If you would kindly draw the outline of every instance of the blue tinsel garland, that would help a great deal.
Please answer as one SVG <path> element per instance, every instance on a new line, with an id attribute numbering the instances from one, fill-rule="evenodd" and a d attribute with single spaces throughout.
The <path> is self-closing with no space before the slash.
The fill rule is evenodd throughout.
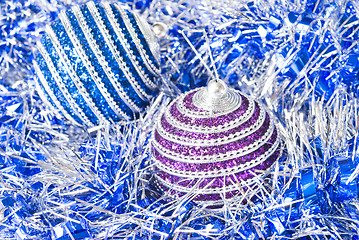
<path id="1" fill-rule="evenodd" d="M 42 103 L 33 87 L 32 59 L 31 48 L 47 22 L 56 18 L 59 10 L 70 6 L 68 1 L 0 1 L 1 16 L 0 21 L 0 198 L 1 216 L 0 235 L 2 239 L 185 239 L 229 239 L 290 238 L 357 239 L 359 235 L 358 168 L 357 148 L 358 137 L 358 58 L 359 3 L 355 1 L 236 1 L 136 1 L 122 3 L 140 12 L 150 23 L 163 22 L 168 26 L 168 32 L 161 42 L 163 75 L 166 80 L 162 87 L 163 93 L 138 121 L 116 126 L 108 126 L 86 130 L 70 124 L 65 120 L 56 118 Z M 149 137 L 152 130 L 152 117 L 167 104 L 170 97 L 198 86 L 203 86 L 215 71 L 225 81 L 262 101 L 278 120 L 279 129 L 288 149 L 288 156 L 273 168 L 273 184 L 267 196 L 244 208 L 229 208 L 219 213 L 205 210 L 191 202 L 189 196 L 172 201 L 162 196 L 149 184 L 151 175 Z M 70 2 L 78 5 L 84 1 Z"/>

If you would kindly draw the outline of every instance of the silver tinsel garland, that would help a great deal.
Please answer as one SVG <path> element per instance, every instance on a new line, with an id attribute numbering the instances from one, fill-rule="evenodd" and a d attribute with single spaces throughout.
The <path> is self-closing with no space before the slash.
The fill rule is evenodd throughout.
<path id="1" fill-rule="evenodd" d="M 138 120 L 118 125 L 104 125 L 88 129 L 83 129 L 55 116 L 41 101 L 34 90 L 31 60 L 31 48 L 48 20 L 54 19 L 61 9 L 84 2 L 12 1 L 1 1 L 0 64 L 1 91 L 0 96 L 0 194 L 1 218 L 0 235 L 2 239 L 258 239 L 296 239 L 303 237 L 318 239 L 356 239 L 359 234 L 359 223 L 357 138 L 359 129 L 357 89 L 358 79 L 358 38 L 359 22 L 357 1 L 171 1 L 155 0 L 151 2 L 139 1 L 120 3 L 145 17 L 151 24 L 164 23 L 168 29 L 161 40 L 162 64 L 164 80 L 161 94 Z M 150 138 L 155 117 L 179 93 L 205 84 L 210 77 L 217 75 L 230 85 L 261 101 L 274 118 L 287 148 L 287 157 L 271 168 L 272 181 L 270 185 L 263 185 L 258 199 L 240 207 L 229 205 L 220 212 L 207 210 L 192 202 L 193 192 L 174 200 L 156 191 L 151 185 Z"/>

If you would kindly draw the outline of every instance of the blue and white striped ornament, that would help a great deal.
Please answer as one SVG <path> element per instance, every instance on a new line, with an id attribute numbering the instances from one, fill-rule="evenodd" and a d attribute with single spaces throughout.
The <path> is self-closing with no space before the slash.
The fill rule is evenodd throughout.
<path id="1" fill-rule="evenodd" d="M 46 27 L 46 32 L 37 44 L 38 50 L 35 54 L 34 67 L 38 77 L 37 82 L 38 91 L 42 98 L 53 106 L 66 118 L 74 123 L 87 126 L 94 126 L 106 122 L 118 122 L 124 120 L 132 120 L 148 105 L 150 100 L 158 93 L 158 79 L 160 74 L 159 61 L 159 48 L 155 38 L 148 24 L 140 19 L 136 14 L 122 8 L 116 4 L 88 2 L 86 5 L 72 7 L 69 11 L 60 12 L 59 19 Z"/>

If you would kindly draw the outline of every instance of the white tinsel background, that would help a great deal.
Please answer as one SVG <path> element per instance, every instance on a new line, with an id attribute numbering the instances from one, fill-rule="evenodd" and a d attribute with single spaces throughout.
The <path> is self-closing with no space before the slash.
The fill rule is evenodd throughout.
<path id="1" fill-rule="evenodd" d="M 55 20 L 60 11 L 86 1 L 0 0 L 0 239 L 257 239 L 359 239 L 359 208 L 357 178 L 359 171 L 357 147 L 359 126 L 358 109 L 359 47 L 359 1 L 299 1 L 167 1 L 163 0 L 118 2 L 122 5 L 139 13 L 151 23 L 164 23 L 168 29 L 161 40 L 162 93 L 137 121 L 115 125 L 103 125 L 90 129 L 74 126 L 45 106 L 34 89 L 35 76 L 32 65 L 32 53 L 35 42 L 39 39 L 46 23 Z M 267 193 L 245 206 L 225 206 L 221 212 L 210 211 L 192 202 L 193 195 L 189 194 L 179 199 L 171 200 L 156 191 L 151 185 L 150 137 L 156 115 L 178 94 L 205 84 L 215 74 L 232 86 L 262 102 L 274 118 L 287 149 L 287 156 L 271 168 L 272 182 L 258 190 Z"/>

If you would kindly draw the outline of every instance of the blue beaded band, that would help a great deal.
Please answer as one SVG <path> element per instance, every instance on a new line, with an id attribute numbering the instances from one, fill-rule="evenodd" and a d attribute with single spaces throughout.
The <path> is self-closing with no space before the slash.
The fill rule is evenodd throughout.
<path id="1" fill-rule="evenodd" d="M 114 37 L 107 27 L 105 23 L 110 24 L 107 20 L 97 19 L 101 17 L 100 16 L 96 8 L 90 6 L 91 12 L 85 5 L 82 9 L 83 15 L 86 20 L 87 24 L 92 26 L 93 34 L 96 43 L 100 46 L 100 50 L 102 53 L 111 70 L 120 81 L 119 82 L 124 91 L 130 93 L 129 96 L 132 101 L 142 108 L 146 106 L 146 101 L 149 97 L 145 90 L 150 90 L 143 82 L 137 72 L 133 65 L 129 59 L 124 60 L 124 57 L 127 57 L 127 53 L 123 49 L 122 44 L 116 46 L 112 38 Z M 92 12 L 96 15 L 97 20 L 90 14 L 87 13 Z M 105 40 L 106 44 L 103 44 Z M 103 38 L 100 36 L 104 36 Z"/>
<path id="2" fill-rule="evenodd" d="M 45 62 L 45 61 L 40 54 L 37 54 L 36 58 L 38 62 L 38 63 L 33 64 L 35 65 L 35 69 L 41 69 L 43 74 L 42 76 L 42 74 L 38 76 L 40 81 L 39 82 L 40 87 L 45 90 L 45 91 L 49 96 L 48 100 L 57 108 L 58 108 L 65 117 L 69 119 L 77 122 L 81 124 L 82 124 L 82 122 L 74 112 L 71 107 L 71 106 L 67 101 L 60 90 L 59 90 L 51 77 L 50 78 L 51 74 Z"/>
<path id="3" fill-rule="evenodd" d="M 56 85 L 58 89 L 61 89 L 61 91 L 70 96 L 67 98 L 73 98 L 75 103 L 71 103 L 74 109 L 78 109 L 77 111 L 86 125 L 90 125 L 89 120 L 92 124 L 96 124 L 97 120 L 98 120 L 96 116 L 90 108 L 86 107 L 86 103 L 83 97 L 79 94 L 77 89 L 71 78 L 65 69 L 61 60 L 50 39 L 46 34 L 38 45 L 39 52 L 43 55 L 47 55 L 50 59 L 48 61 L 44 60 L 48 66 L 53 68 L 56 73 L 52 73 L 53 77 L 50 81 L 56 79 L 55 75 L 57 74 L 61 79 L 58 80 Z M 64 87 L 60 87 L 59 85 L 64 85 Z M 38 58 L 37 61 L 41 61 Z"/>
<path id="4" fill-rule="evenodd" d="M 72 91 L 77 91 L 79 95 L 83 96 L 86 104 L 84 107 L 90 108 L 95 115 L 98 121 L 96 122 L 101 122 L 106 121 L 104 117 L 100 112 L 93 102 L 86 90 L 85 87 L 80 79 L 86 77 L 86 75 L 82 75 L 78 76 L 77 71 L 81 70 L 82 64 L 80 59 L 74 61 L 73 59 L 78 57 L 76 51 L 73 52 L 74 54 L 71 59 L 69 55 L 68 57 L 68 52 L 72 50 L 70 46 L 62 45 L 60 41 L 57 37 L 51 26 L 47 26 L 46 31 L 51 40 L 56 51 L 59 54 L 60 60 L 63 64 L 63 70 L 70 75 L 72 81 L 77 88 Z M 76 63 L 75 68 L 71 63 Z M 60 23 L 55 22 L 54 26 Z"/>
<path id="5" fill-rule="evenodd" d="M 146 53 L 147 52 L 151 52 L 150 48 L 147 42 L 147 41 L 142 33 L 140 28 L 133 14 L 127 10 L 126 9 L 126 14 L 129 19 L 131 24 L 134 29 L 136 34 L 140 41 Z M 159 69 L 159 66 L 157 61 L 155 57 L 151 54 L 150 56 L 149 54 L 149 60 L 154 64 L 155 68 L 155 69 Z"/>
<path id="6" fill-rule="evenodd" d="M 111 5 L 107 8 L 106 3 L 103 3 L 104 7 L 105 7 L 107 16 L 115 20 L 117 24 L 113 24 L 113 28 L 118 28 L 122 31 L 123 35 L 124 36 L 119 36 L 117 32 L 112 36 L 116 36 L 118 38 L 123 39 L 129 43 L 130 51 L 134 52 L 133 53 L 133 56 L 135 56 L 138 63 L 145 71 L 153 83 L 154 82 L 155 75 L 156 77 L 159 72 L 154 72 L 152 67 L 143 54 L 141 54 L 142 51 L 137 47 L 132 35 L 131 34 L 130 29 L 133 25 L 127 26 L 123 18 L 123 16 L 125 16 L 120 13 L 120 8 L 115 6 L 116 5 Z"/>
<path id="7" fill-rule="evenodd" d="M 91 126 L 97 125 L 106 121 L 113 122 L 132 119 L 148 105 L 148 101 L 157 94 L 157 78 L 159 73 L 158 62 L 144 36 L 140 29 L 141 23 L 137 23 L 135 16 L 131 12 L 126 12 L 118 7 L 107 3 L 101 5 L 90 2 L 80 7 L 75 6 L 70 11 L 60 13 L 60 19 L 46 28 L 46 33 L 38 44 L 39 53 L 36 54 L 35 69 L 39 76 L 38 83 L 42 98 L 45 98 L 67 118 L 76 123 Z"/>
<path id="8" fill-rule="evenodd" d="M 51 108 L 55 108 L 55 112 L 54 110 L 55 115 L 57 115 L 59 114 L 60 116 L 67 117 L 68 115 L 66 111 L 62 108 L 61 103 L 58 102 L 55 96 L 47 91 L 49 89 L 48 85 L 47 88 L 41 83 L 44 82 L 47 84 L 45 78 L 42 74 L 38 65 L 36 61 L 34 59 L 33 65 L 35 70 L 38 71 L 38 81 L 35 82 L 36 88 L 39 93 L 40 96 L 46 105 Z M 56 111 L 57 109 L 61 111 Z M 70 118 L 72 117 L 70 116 L 69 116 Z"/>

